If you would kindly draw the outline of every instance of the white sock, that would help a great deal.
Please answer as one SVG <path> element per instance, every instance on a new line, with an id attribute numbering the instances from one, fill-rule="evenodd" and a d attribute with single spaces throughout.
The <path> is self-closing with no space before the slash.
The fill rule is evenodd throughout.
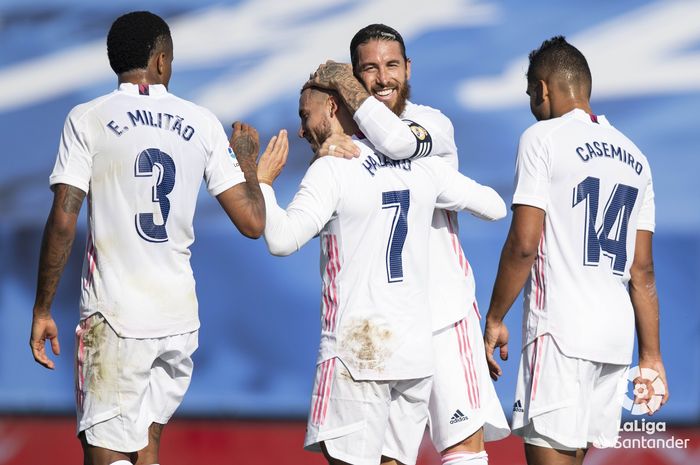
<path id="1" fill-rule="evenodd" d="M 442 465 L 488 465 L 488 454 L 484 451 L 478 452 L 478 453 L 463 451 L 456 451 L 442 455 L 441 460 Z"/>
<path id="2" fill-rule="evenodd" d="M 126 460 L 119 460 L 115 462 L 113 462 L 109 465 L 132 465 L 132 463 L 130 461 Z"/>

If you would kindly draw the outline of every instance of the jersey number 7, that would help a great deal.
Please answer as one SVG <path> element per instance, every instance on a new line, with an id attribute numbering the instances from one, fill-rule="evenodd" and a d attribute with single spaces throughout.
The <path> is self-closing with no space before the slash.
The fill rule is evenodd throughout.
<path id="1" fill-rule="evenodd" d="M 410 205 L 410 190 L 402 190 L 400 191 L 390 191 L 382 193 L 382 209 L 394 209 L 390 236 L 388 240 L 386 252 L 386 262 L 387 278 L 389 283 L 398 282 L 403 281 L 403 275 L 402 252 L 408 231 L 407 216 Z"/>

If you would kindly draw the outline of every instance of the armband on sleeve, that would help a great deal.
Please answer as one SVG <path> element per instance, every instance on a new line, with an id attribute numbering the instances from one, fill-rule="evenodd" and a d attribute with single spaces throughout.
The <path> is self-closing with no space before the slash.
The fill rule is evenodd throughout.
<path id="1" fill-rule="evenodd" d="M 414 153 L 410 158 L 420 158 L 429 155 L 432 149 L 432 138 L 429 132 L 421 125 L 413 121 L 405 119 L 405 121 L 408 125 L 416 139 L 416 149 Z"/>

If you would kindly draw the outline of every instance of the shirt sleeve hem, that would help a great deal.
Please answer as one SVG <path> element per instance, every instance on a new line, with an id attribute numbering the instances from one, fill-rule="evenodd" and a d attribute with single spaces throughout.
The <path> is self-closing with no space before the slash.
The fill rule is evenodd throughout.
<path id="1" fill-rule="evenodd" d="M 547 202 L 543 199 L 529 196 L 517 195 L 513 197 L 512 205 L 526 205 L 531 206 L 542 209 L 542 210 L 546 211 Z"/>
<path id="2" fill-rule="evenodd" d="M 208 192 L 214 197 L 218 196 L 218 195 L 232 187 L 238 184 L 245 182 L 245 177 L 242 175 L 230 179 L 221 183 L 220 183 L 213 187 L 208 188 Z"/>
<path id="3" fill-rule="evenodd" d="M 89 189 L 89 183 L 79 178 L 65 174 L 59 174 L 50 176 L 49 181 L 49 185 L 53 186 L 57 184 L 66 184 L 80 189 L 86 193 L 88 193 Z"/>

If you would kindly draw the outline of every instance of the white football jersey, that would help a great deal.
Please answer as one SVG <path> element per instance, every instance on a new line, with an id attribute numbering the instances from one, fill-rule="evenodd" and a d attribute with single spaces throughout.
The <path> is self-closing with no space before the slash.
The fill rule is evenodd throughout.
<path id="1" fill-rule="evenodd" d="M 328 156 L 315 161 L 308 170 L 296 195 L 286 211 L 278 207 L 271 187 L 263 186 L 267 210 L 266 241 L 271 252 L 280 255 L 292 253 L 315 235 L 320 234 L 322 287 L 320 362 L 338 356 L 357 380 L 368 379 L 380 380 L 420 378 L 431 374 L 433 365 L 431 336 L 432 332 L 428 299 L 428 265 L 430 222 L 435 207 L 467 210 L 486 219 L 497 219 L 506 215 L 505 205 L 496 192 L 465 177 L 438 158 L 394 161 L 375 151 L 366 143 L 358 143 L 362 151 L 359 158 L 348 160 Z"/>
<path id="2" fill-rule="evenodd" d="M 373 98 L 369 98 L 361 105 L 353 116 L 364 135 L 383 153 L 394 159 L 417 158 L 428 156 L 436 156 L 441 158 L 457 171 L 459 163 L 458 153 L 454 138 L 454 129 L 450 120 L 437 109 L 408 102 L 401 116 L 402 122 L 381 102 Z M 429 240 L 430 261 L 429 266 L 430 297 L 433 330 L 438 330 L 463 319 L 471 311 L 475 311 L 480 318 L 477 307 L 472 305 L 475 300 L 475 281 L 472 269 L 459 241 L 459 224 L 456 212 L 436 208 L 433 215 L 432 228 Z M 410 134 L 405 129 L 406 123 L 411 130 Z"/>
<path id="3" fill-rule="evenodd" d="M 634 314 L 627 287 L 630 276 L 629 270 L 634 257 L 636 234 L 638 229 L 654 231 L 654 196 L 650 167 L 646 158 L 635 144 L 608 123 L 605 117 L 588 114 L 577 109 L 557 118 L 536 123 L 524 132 L 519 142 L 513 203 L 534 206 L 545 211 L 545 223 L 536 258 L 524 295 L 524 345 L 543 334 L 551 333 L 564 355 L 603 363 L 627 364 L 631 362 L 634 334 Z"/>
<path id="4" fill-rule="evenodd" d="M 199 327 L 195 282 L 191 271 L 189 247 L 194 239 L 192 222 L 202 177 L 211 195 L 215 196 L 245 179 L 230 150 L 227 137 L 220 122 L 208 110 L 170 94 L 163 85 L 121 84 L 118 90 L 74 108 L 66 120 L 50 184 L 68 184 L 87 192 L 88 216 L 87 244 L 82 274 L 81 319 L 100 311 L 120 336 L 140 338 L 160 337 L 192 331 Z"/>

